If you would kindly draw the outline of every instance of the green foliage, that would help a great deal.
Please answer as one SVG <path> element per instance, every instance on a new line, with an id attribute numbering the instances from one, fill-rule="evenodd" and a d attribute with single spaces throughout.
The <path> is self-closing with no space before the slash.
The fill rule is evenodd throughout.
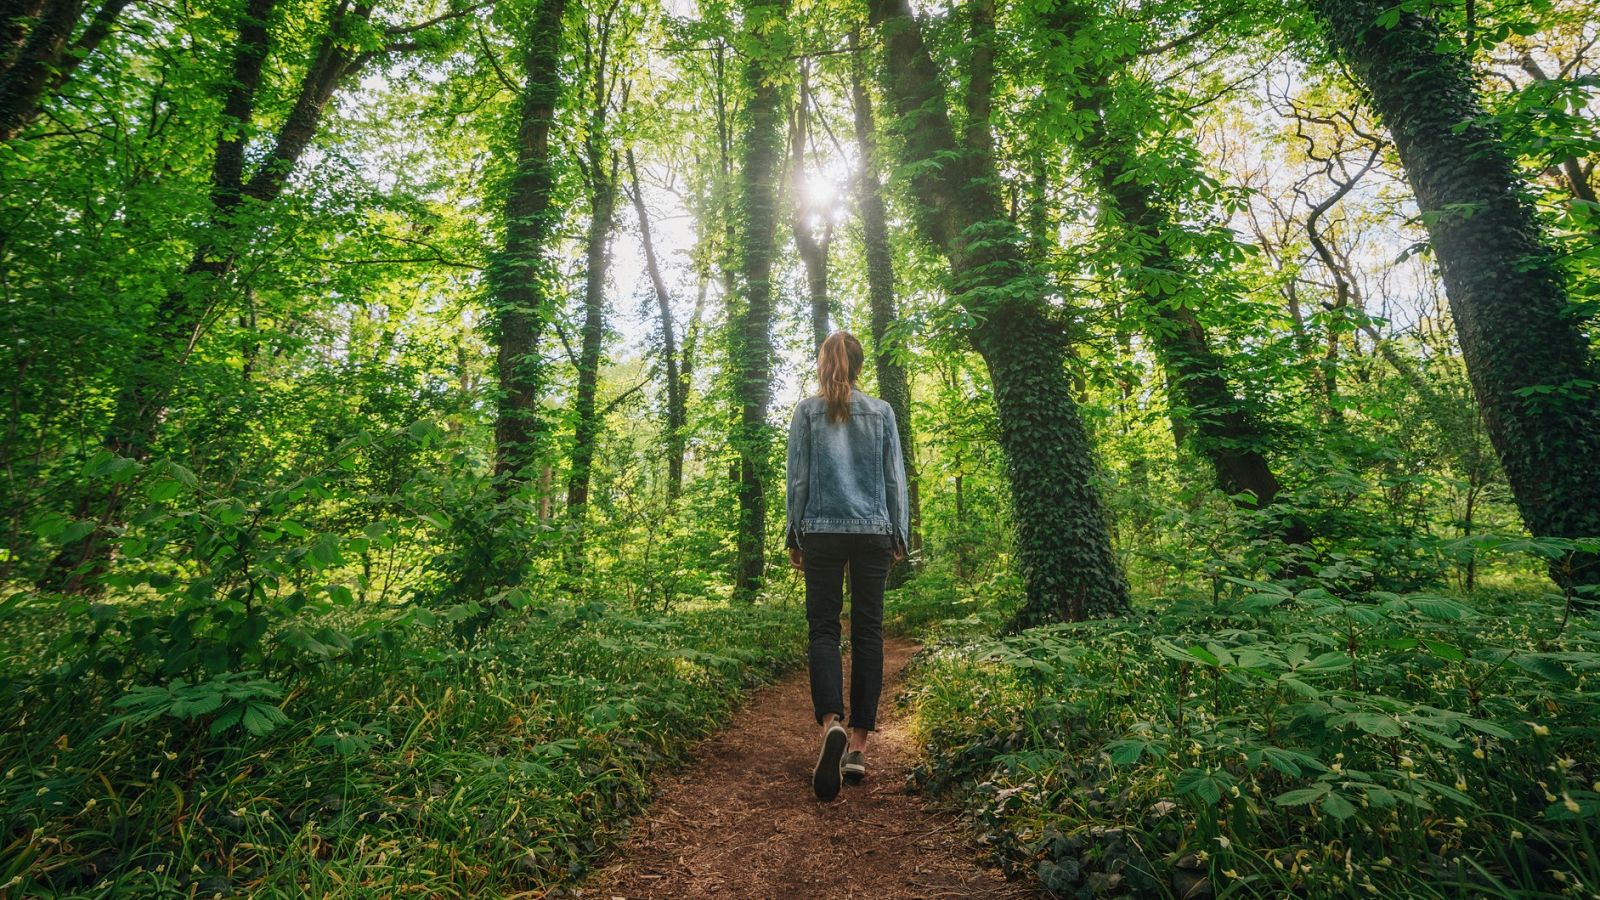
<path id="1" fill-rule="evenodd" d="M 1540 242 L 1541 306 L 1595 347 L 1600 259 L 1593 4 L 1576 0 L 995 4 L 990 36 L 979 3 L 920 15 L 917 52 L 885 61 L 884 4 L 713 2 L 682 6 L 452 0 L 270 2 L 263 77 L 247 118 L 229 113 L 246 1 L 127 5 L 96 47 L 83 14 L 31 117 L 0 145 L 0 527 L 0 893 L 73 895 L 542 894 L 581 877 L 648 795 L 648 776 L 726 713 L 739 691 L 799 663 L 802 580 L 778 562 L 784 513 L 773 427 L 814 381 L 800 266 L 778 225 L 796 205 L 782 130 L 805 100 L 819 230 L 829 233 L 831 321 L 867 334 L 864 246 L 850 194 L 863 163 L 846 144 L 849 74 L 880 68 L 881 171 L 898 174 L 885 215 L 900 319 L 883 327 L 907 379 L 921 489 L 921 570 L 887 604 L 891 624 L 931 636 L 914 695 L 925 785 L 959 788 L 996 856 L 1052 893 L 1240 894 L 1596 892 L 1595 676 L 1600 649 L 1581 575 L 1600 550 L 1575 527 L 1528 537 L 1500 460 L 1550 453 L 1533 484 L 1578 456 L 1550 451 L 1566 410 L 1593 397 L 1595 377 L 1541 371 L 1550 341 L 1463 315 L 1443 232 L 1466 235 L 1470 262 L 1506 245 L 1482 196 L 1416 197 L 1405 121 L 1476 147 L 1420 166 L 1450 181 L 1498 159 L 1494 196 L 1526 199 L 1515 233 Z M 641 204 L 654 219 L 684 384 L 683 491 L 667 490 L 663 340 L 653 285 L 630 282 L 633 204 L 619 204 L 597 373 L 575 351 L 601 145 L 636 156 Z M 1360 110 L 1390 55 L 1342 65 L 1317 10 L 1338 14 L 1334 37 L 1369 36 L 1432 63 L 1401 74 L 1380 117 Z M 1265 510 L 1217 478 L 1216 456 L 1256 452 L 1283 488 Z M 1552 427 L 1491 439 L 1477 384 Z M 217 172 L 224 144 L 275 186 L 234 205 Z M 1121 571 L 1140 604 L 1124 619 L 995 638 L 1005 627 L 1121 610 Z M 1594 516 L 1581 459 L 1555 496 L 1574 517 Z M 502 416 L 502 350 L 527 378 L 516 417 Z M 341 54 L 352 65 L 303 96 L 316 61 Z M 581 517 L 563 501 L 581 459 L 591 488 Z M 1232 411 L 1257 427 L 1218 436 L 1194 429 Z M 521 165 L 540 182 L 544 205 L 514 203 Z M 1521 316 L 1536 291 L 1511 290 L 1506 309 Z M 1414 85 L 1443 72 L 1455 80 L 1425 97 Z M 585 383 L 597 417 L 574 429 Z M 1484 289 L 1523 279 L 1527 255 Z M 595 95 L 620 98 L 599 130 Z"/>
<path id="2" fill-rule="evenodd" d="M 956 789 L 977 818 L 981 836 L 1007 867 L 1034 868 L 1045 887 L 1064 896 L 1109 877 L 1135 892 L 1182 892 L 1204 877 L 1219 894 L 1333 896 L 1362 891 L 1408 896 L 1503 895 L 1600 885 L 1592 854 L 1597 801 L 1594 679 L 1600 671 L 1600 635 L 1586 619 L 1564 625 L 1560 606 L 1538 593 L 1481 591 L 1475 598 L 1338 589 L 1229 578 L 1217 598 L 1154 600 L 1124 622 L 1041 627 L 1001 641 L 960 639 L 938 643 L 919 664 L 912 701 L 929 766 L 918 775 L 932 789 Z"/>
<path id="3" fill-rule="evenodd" d="M 119 697 L 116 682 L 87 674 L 68 688 L 38 678 L 39 657 L 9 657 L 0 687 L 7 741 L 0 748 L 0 810 L 19 838 L 0 853 L 0 877 L 27 895 L 96 895 L 368 893 L 385 896 L 414 891 L 469 897 L 547 889 L 576 878 L 616 839 L 620 824 L 648 798 L 650 776 L 678 760 L 689 742 L 711 729 L 742 691 L 796 665 L 803 659 L 803 618 L 793 606 L 685 607 L 671 617 L 632 613 L 620 603 L 551 603 L 495 620 L 467 647 L 456 646 L 448 623 L 413 626 L 388 647 L 373 646 L 302 674 L 288 691 L 246 671 L 131 690 Z M 336 609 L 319 618 L 357 628 L 364 614 Z M 60 613 L 35 612 L 27 621 L 33 629 L 56 626 Z"/>

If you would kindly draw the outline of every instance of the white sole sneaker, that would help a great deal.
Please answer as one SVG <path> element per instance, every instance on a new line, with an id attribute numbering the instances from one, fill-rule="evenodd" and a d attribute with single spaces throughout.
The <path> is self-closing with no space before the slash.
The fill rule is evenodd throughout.
<path id="1" fill-rule="evenodd" d="M 865 778 L 866 772 L 864 761 L 864 755 L 859 751 L 852 751 L 845 754 L 844 761 L 841 768 L 844 781 L 852 785 L 858 784 Z"/>
<path id="2" fill-rule="evenodd" d="M 813 787 L 817 797 L 824 801 L 830 800 L 838 795 L 841 785 L 841 761 L 847 741 L 847 731 L 836 722 L 827 731 L 823 739 L 819 756 L 813 775 Z"/>

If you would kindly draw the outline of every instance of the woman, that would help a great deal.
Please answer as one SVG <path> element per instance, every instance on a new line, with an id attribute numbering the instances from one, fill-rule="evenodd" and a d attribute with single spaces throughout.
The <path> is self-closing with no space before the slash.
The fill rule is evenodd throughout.
<path id="1" fill-rule="evenodd" d="M 826 338 L 818 354 L 819 394 L 799 402 L 790 426 L 787 457 L 787 542 L 791 564 L 804 573 L 810 642 L 809 665 L 814 714 L 822 732 L 822 746 L 813 776 L 813 787 L 820 800 L 836 797 L 843 779 L 855 784 L 865 776 L 864 753 L 869 732 L 873 731 L 882 680 L 882 606 L 885 583 L 892 563 L 904 557 L 908 543 L 908 511 L 904 467 L 894 412 L 886 402 L 866 395 L 855 386 L 865 358 L 861 343 L 844 330 Z M 845 732 L 840 637 L 843 574 L 848 563 L 851 581 L 851 637 L 850 732 Z"/>

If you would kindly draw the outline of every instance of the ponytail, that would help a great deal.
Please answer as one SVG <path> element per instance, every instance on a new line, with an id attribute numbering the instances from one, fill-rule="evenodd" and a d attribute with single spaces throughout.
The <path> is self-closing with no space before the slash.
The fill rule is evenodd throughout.
<path id="1" fill-rule="evenodd" d="M 826 339 L 819 350 L 818 365 L 820 383 L 819 394 L 825 399 L 827 406 L 827 417 L 830 422 L 844 422 L 849 420 L 851 390 L 861 371 L 864 361 L 864 349 L 856 337 L 845 331 L 836 331 Z"/>

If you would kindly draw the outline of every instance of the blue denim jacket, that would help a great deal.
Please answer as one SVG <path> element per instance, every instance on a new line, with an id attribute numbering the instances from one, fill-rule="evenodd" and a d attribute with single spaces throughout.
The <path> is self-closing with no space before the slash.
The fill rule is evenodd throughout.
<path id="1" fill-rule="evenodd" d="M 906 477 L 894 412 L 888 403 L 853 388 L 848 422 L 829 422 L 826 401 L 820 396 L 807 397 L 797 405 L 790 427 L 787 452 L 787 546 L 800 547 L 800 538 L 805 532 L 891 534 L 900 549 L 908 547 L 908 507 Z"/>

